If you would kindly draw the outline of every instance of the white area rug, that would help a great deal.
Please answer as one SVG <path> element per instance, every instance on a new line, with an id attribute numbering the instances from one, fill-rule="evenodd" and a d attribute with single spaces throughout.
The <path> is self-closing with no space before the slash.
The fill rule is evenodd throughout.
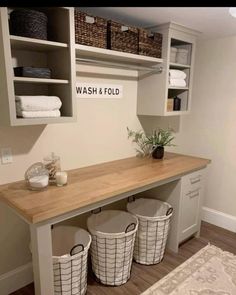
<path id="1" fill-rule="evenodd" d="M 236 295 L 236 257 L 234 254 L 224 251 L 217 247 L 212 245 L 207 245 L 186 261 L 143 293 L 141 295 Z"/>

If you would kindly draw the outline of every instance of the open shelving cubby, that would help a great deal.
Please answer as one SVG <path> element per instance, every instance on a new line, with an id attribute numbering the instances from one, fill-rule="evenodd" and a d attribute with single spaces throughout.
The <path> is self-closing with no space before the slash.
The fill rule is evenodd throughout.
<path id="1" fill-rule="evenodd" d="M 2 125 L 18 126 L 25 125 L 44 124 L 66 122 L 72 122 L 76 120 L 75 99 L 75 63 L 74 40 L 74 12 L 73 8 L 54 7 L 42 8 L 34 8 L 34 10 L 44 11 L 48 18 L 48 40 L 44 40 L 13 35 L 11 34 L 8 22 L 10 13 L 14 8 L 1 7 L 0 10 L 0 23 L 1 21 L 0 32 L 1 47 L 0 54 L 0 63 L 3 69 L 0 77 L 3 82 L 1 87 L 2 93 L 0 104 L 0 110 L 5 110 L 0 116 L 0 121 Z M 34 118 L 30 119 L 17 117 L 16 113 L 15 98 L 16 95 L 42 95 L 57 96 L 62 100 L 61 116 L 56 118 Z M 46 78 L 16 77 L 12 68 L 21 66 L 45 67 L 51 69 L 52 76 L 50 79 Z"/>
<path id="2" fill-rule="evenodd" d="M 162 34 L 163 38 L 162 48 L 163 64 L 164 71 L 162 73 L 153 75 L 140 80 L 138 86 L 138 98 L 137 111 L 138 115 L 163 116 L 168 116 L 188 114 L 191 107 L 191 97 L 194 61 L 196 38 L 196 36 L 200 33 L 196 31 L 175 23 L 171 22 L 162 25 L 150 28 L 149 29 Z M 186 73 L 186 86 L 183 87 L 179 86 L 171 86 L 169 83 L 169 70 L 172 69 L 180 70 Z M 171 46 L 188 50 L 188 59 L 186 64 L 171 61 L 170 56 Z M 169 111 L 167 110 L 168 98 L 173 98 L 177 96 L 181 99 L 181 109 Z"/>
<path id="3" fill-rule="evenodd" d="M 168 110 L 166 104 L 166 111 L 167 115 L 186 114 L 189 112 L 190 108 L 190 87 L 189 89 L 190 81 L 190 76 L 192 61 L 192 51 L 193 43 L 189 42 L 187 42 L 184 40 L 176 39 L 171 37 L 170 42 L 170 48 L 174 47 L 178 49 L 183 49 L 187 50 L 187 62 L 183 64 L 175 61 L 176 62 L 171 62 L 170 54 L 170 50 L 169 53 L 169 64 L 168 73 L 170 69 L 174 69 L 183 71 L 186 75 L 186 85 L 185 87 L 171 86 L 169 83 L 168 90 L 168 94 L 167 99 L 177 97 L 181 99 L 181 106 L 180 110 Z"/>

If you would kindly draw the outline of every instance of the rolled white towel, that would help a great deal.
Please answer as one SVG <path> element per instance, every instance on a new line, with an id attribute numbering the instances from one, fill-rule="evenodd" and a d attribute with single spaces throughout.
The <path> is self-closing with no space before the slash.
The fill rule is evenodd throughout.
<path id="1" fill-rule="evenodd" d="M 56 117 L 60 117 L 61 115 L 60 111 L 59 110 L 43 111 L 24 111 L 17 109 L 16 109 L 18 118 L 19 117 L 28 118 L 39 118 Z"/>
<path id="2" fill-rule="evenodd" d="M 170 69 L 169 72 L 169 77 L 172 79 L 186 79 L 186 75 L 187 77 L 186 73 L 180 70 Z"/>
<path id="3" fill-rule="evenodd" d="M 169 86 L 182 87 L 186 87 L 186 81 L 183 79 L 169 79 Z"/>
<path id="4" fill-rule="evenodd" d="M 55 96 L 16 96 L 15 98 L 17 107 L 21 109 L 23 111 L 44 111 L 59 110 L 62 104 L 62 103 L 59 97 Z"/>

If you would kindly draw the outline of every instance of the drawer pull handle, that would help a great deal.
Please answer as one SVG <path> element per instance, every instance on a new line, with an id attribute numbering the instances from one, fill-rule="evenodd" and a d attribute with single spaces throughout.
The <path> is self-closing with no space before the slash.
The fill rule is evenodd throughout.
<path id="1" fill-rule="evenodd" d="M 186 195 L 190 197 L 191 198 L 199 195 L 199 192 L 200 188 L 197 188 L 197 189 L 189 191 Z"/>
<path id="2" fill-rule="evenodd" d="M 190 178 L 191 185 L 192 184 L 194 184 L 200 182 L 201 180 L 200 176 L 199 176 L 195 178 Z"/>
<path id="3" fill-rule="evenodd" d="M 199 192 L 198 192 L 194 194 L 190 194 L 190 198 L 193 198 L 199 196 Z"/>

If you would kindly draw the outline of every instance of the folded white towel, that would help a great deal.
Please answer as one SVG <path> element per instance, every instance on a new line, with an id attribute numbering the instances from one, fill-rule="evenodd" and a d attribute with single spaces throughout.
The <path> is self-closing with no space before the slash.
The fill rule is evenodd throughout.
<path id="1" fill-rule="evenodd" d="M 186 87 L 186 81 L 183 79 L 169 79 L 169 86 L 184 87 Z"/>
<path id="2" fill-rule="evenodd" d="M 16 96 L 15 98 L 17 106 L 23 111 L 44 111 L 59 110 L 62 104 L 61 100 L 56 96 Z"/>
<path id="3" fill-rule="evenodd" d="M 172 79 L 186 79 L 186 75 L 187 77 L 186 73 L 180 70 L 178 70 L 170 69 L 169 72 L 169 77 Z"/>
<path id="4" fill-rule="evenodd" d="M 61 115 L 60 111 L 59 110 L 45 111 L 24 111 L 17 109 L 17 115 L 18 117 L 29 118 L 39 118 L 56 117 L 60 117 Z"/>

